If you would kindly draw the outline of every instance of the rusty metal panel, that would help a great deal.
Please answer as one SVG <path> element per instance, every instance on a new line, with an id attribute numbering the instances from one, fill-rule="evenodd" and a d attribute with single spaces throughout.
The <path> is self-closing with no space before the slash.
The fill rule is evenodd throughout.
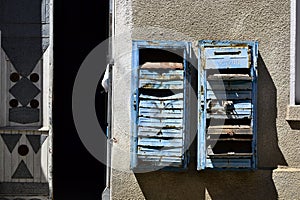
<path id="1" fill-rule="evenodd" d="M 256 98 L 257 84 L 257 67 L 258 43 L 249 41 L 215 41 L 207 40 L 199 42 L 198 85 L 198 109 L 198 164 L 197 169 L 200 170 L 209 168 L 214 169 L 255 169 L 257 160 L 256 155 L 256 141 L 257 135 L 256 114 L 257 96 Z"/>
<path id="2" fill-rule="evenodd" d="M 186 57 L 189 51 L 190 44 L 185 42 L 147 41 L 133 41 L 133 57 L 132 90 L 134 94 L 132 100 L 132 126 L 131 161 L 131 168 L 136 171 L 166 169 L 179 169 L 187 167 L 187 156 L 185 147 L 188 136 L 188 128 L 187 123 L 188 117 L 187 99 L 189 96 L 186 85 L 189 77 L 190 77 L 186 60 Z M 148 48 L 162 50 L 171 48 L 178 49 L 182 49 L 184 53 L 181 58 L 181 63 L 175 63 L 168 60 L 161 61 L 163 55 L 156 59 L 160 62 L 155 62 L 150 53 L 149 58 L 150 62 L 145 58 L 141 58 L 139 50 Z M 139 60 L 146 60 L 146 63 L 140 63 Z"/>

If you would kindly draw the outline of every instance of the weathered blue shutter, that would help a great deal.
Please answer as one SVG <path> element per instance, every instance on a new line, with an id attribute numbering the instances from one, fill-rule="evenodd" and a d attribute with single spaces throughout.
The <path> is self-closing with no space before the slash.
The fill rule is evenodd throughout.
<path id="1" fill-rule="evenodd" d="M 256 107 L 257 70 L 258 42 L 230 41 L 212 41 L 206 40 L 199 42 L 199 70 L 198 83 L 199 89 L 198 106 L 199 110 L 198 137 L 198 170 L 207 168 L 242 169 L 250 169 L 256 168 Z"/>
<path id="2" fill-rule="evenodd" d="M 187 86 L 190 76 L 187 63 L 187 57 L 189 56 L 191 49 L 190 43 L 186 42 L 158 41 L 133 41 L 132 89 L 132 113 L 131 164 L 131 169 L 138 171 L 146 171 L 157 170 L 163 168 L 168 168 L 179 169 L 187 167 L 187 159 L 186 148 L 189 137 L 188 114 L 189 116 L 188 105 L 189 91 Z"/>

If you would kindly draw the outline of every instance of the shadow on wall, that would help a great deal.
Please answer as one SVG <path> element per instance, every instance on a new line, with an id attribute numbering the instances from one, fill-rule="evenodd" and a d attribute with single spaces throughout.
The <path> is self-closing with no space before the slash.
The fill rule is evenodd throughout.
<path id="1" fill-rule="evenodd" d="M 276 88 L 272 79 L 260 54 L 259 53 L 258 62 L 258 68 L 259 72 L 258 81 L 258 136 L 257 140 L 258 156 L 258 168 L 266 168 L 275 169 L 278 165 L 287 166 L 287 163 L 278 145 L 278 141 L 276 124 L 277 112 L 277 93 Z"/>
<path id="2" fill-rule="evenodd" d="M 272 171 L 279 165 L 288 166 L 278 146 L 276 123 L 277 111 L 276 104 L 277 95 L 276 88 L 261 56 L 259 54 L 258 63 L 259 74 L 258 83 L 258 160 L 258 170 L 254 171 L 214 171 L 212 170 L 196 171 L 196 154 L 197 150 L 196 139 L 190 147 L 191 157 L 191 161 L 187 172 L 169 172 L 159 171 L 139 174 L 135 174 L 137 180 L 146 199 L 148 200 L 165 199 L 180 200 L 185 199 L 187 200 L 204 199 L 208 196 L 214 200 L 238 200 L 242 199 L 247 200 L 253 200 L 278 199 L 278 194 L 272 178 Z"/>
<path id="3" fill-rule="evenodd" d="M 300 130 L 300 121 L 290 121 L 288 122 L 292 130 Z"/>

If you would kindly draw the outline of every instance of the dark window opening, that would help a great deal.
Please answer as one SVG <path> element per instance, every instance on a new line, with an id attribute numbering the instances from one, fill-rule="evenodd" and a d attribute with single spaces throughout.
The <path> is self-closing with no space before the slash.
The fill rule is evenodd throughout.
<path id="1" fill-rule="evenodd" d="M 139 52 L 139 64 L 141 65 L 147 62 L 166 62 L 183 63 L 184 55 L 184 50 L 182 49 L 154 49 L 149 48 L 145 49 L 140 49 Z"/>

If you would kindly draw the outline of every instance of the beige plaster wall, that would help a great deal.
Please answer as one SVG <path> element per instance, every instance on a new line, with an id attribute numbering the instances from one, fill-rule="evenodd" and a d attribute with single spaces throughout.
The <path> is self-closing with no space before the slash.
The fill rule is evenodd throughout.
<path id="1" fill-rule="evenodd" d="M 116 0 L 115 7 L 115 31 L 116 37 L 114 45 L 115 66 L 113 77 L 113 136 L 117 141 L 113 144 L 112 167 L 112 199 L 212 199 L 216 200 L 237 199 L 300 199 L 300 137 L 300 131 L 286 121 L 287 107 L 289 103 L 290 84 L 290 0 Z M 133 174 L 130 170 L 130 101 L 131 39 L 152 40 L 179 40 L 192 41 L 195 47 L 198 41 L 202 39 L 227 40 L 257 40 L 259 44 L 259 54 L 258 65 L 259 69 L 258 94 L 258 170 L 249 172 L 236 172 L 196 171 L 196 147 L 194 142 L 191 146 L 191 161 L 187 172 L 155 172 L 140 174 Z"/>

